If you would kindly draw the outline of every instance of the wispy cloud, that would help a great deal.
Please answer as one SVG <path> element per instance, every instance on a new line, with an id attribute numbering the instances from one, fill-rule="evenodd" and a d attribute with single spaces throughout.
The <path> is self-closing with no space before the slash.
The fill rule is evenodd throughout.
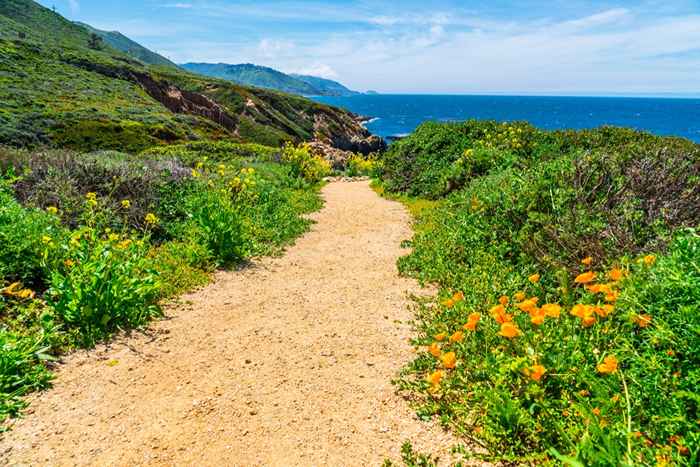
<path id="1" fill-rule="evenodd" d="M 69 7 L 72 13 L 74 14 L 80 11 L 80 5 L 78 1 L 79 0 L 68 0 Z"/>
<path id="2" fill-rule="evenodd" d="M 700 6 L 689 0 L 641 0 L 616 4 L 607 0 L 588 2 L 525 0 L 523 8 L 505 8 L 503 1 L 463 7 L 464 3 L 447 0 L 435 0 L 427 13 L 424 1 L 408 0 L 399 4 L 368 0 L 347 0 L 332 2 L 290 0 L 198 0 L 187 3 L 169 3 L 157 5 L 191 10 L 186 23 L 172 10 L 168 21 L 127 18 L 110 26 L 170 55 L 176 61 L 252 62 L 287 71 L 337 78 L 352 87 L 390 92 L 498 92 L 697 91 L 696 75 L 700 65 Z"/>

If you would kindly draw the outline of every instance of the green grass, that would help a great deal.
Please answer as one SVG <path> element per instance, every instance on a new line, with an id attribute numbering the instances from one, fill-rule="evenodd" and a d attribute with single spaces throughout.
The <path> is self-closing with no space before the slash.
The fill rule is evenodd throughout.
<path id="1" fill-rule="evenodd" d="M 586 465 L 651 465 L 663 460 L 680 465 L 696 465 L 700 451 L 698 392 L 700 280 L 700 211 L 700 150 L 691 142 L 612 128 L 575 132 L 543 132 L 523 123 L 510 125 L 473 121 L 460 124 L 429 124 L 391 148 L 386 156 L 383 186 L 393 198 L 405 202 L 416 218 L 412 253 L 398 261 L 401 272 L 441 287 L 437 301 L 420 304 L 416 319 L 418 358 L 404 369 L 398 385 L 415 401 L 419 417 L 435 419 L 488 450 L 488 459 L 559 464 L 567 459 Z M 596 293 L 573 281 L 580 273 L 597 271 L 597 281 L 609 293 Z M 614 356 L 620 365 L 610 374 L 601 373 L 599 366 L 607 356 Z M 511 339 L 500 334 L 506 321 L 514 322 L 520 333 Z M 561 306 L 559 317 L 540 315 L 551 307 L 539 308 L 546 303 Z M 615 267 L 626 276 L 615 281 L 606 276 Z M 502 311 L 496 307 L 501 299 L 508 302 Z M 539 301 L 533 306 L 523 299 L 534 297 Z M 545 373 L 538 379 L 539 364 Z"/>

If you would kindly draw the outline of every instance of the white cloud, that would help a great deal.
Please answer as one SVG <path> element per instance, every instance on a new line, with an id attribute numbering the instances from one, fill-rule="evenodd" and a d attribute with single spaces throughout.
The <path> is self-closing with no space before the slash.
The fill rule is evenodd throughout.
<path id="1" fill-rule="evenodd" d="M 289 73 L 294 73 L 303 75 L 307 75 L 329 79 L 337 79 L 339 76 L 337 72 L 330 66 L 326 64 L 319 63 L 315 63 L 307 67 L 303 67 L 295 70 L 289 71 Z"/>
<path id="2" fill-rule="evenodd" d="M 68 0 L 68 2 L 71 12 L 75 14 L 75 13 L 79 12 L 80 8 L 80 6 L 78 0 Z"/>
<path id="3" fill-rule="evenodd" d="M 283 58 L 293 52 L 295 46 L 294 42 L 290 41 L 269 39 L 262 39 L 258 45 L 258 50 L 261 55 L 269 59 Z"/>
<path id="4" fill-rule="evenodd" d="M 163 7 L 167 8 L 186 9 L 190 9 L 194 6 L 190 3 L 172 3 L 168 4 L 164 4 Z"/>
<path id="5" fill-rule="evenodd" d="M 337 79 L 354 89 L 376 89 L 382 92 L 434 92 L 457 93 L 483 92 L 561 93 L 592 92 L 697 92 L 696 70 L 700 69 L 700 55 L 689 52 L 700 49 L 700 15 L 649 15 L 636 9 L 615 8 L 593 13 L 554 20 L 550 17 L 533 17 L 528 20 L 497 19 L 456 12 L 446 13 L 364 16 L 362 28 L 334 28 L 332 32 L 310 31 L 269 31 L 268 37 L 249 39 L 241 34 L 220 40 L 197 41 L 188 36 L 178 40 L 163 39 L 163 49 L 177 61 L 250 62 L 284 70 Z M 277 12 L 277 19 L 293 17 L 295 11 L 284 9 Z M 347 21 L 356 21 L 360 16 L 355 12 Z"/>

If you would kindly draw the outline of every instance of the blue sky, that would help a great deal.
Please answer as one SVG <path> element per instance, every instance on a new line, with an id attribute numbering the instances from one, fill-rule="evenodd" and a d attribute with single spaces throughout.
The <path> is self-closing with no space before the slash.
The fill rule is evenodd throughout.
<path id="1" fill-rule="evenodd" d="M 179 63 L 190 61 L 263 64 L 288 72 L 309 73 L 336 79 L 355 89 L 415 93 L 650 94 L 668 93 L 697 94 L 700 89 L 700 0 L 598 1 L 561 0 L 491 1 L 410 0 L 383 2 L 368 0 L 349 1 L 191 0 L 41 0 L 45 6 L 55 5 L 59 12 L 70 19 L 83 21 L 101 29 L 116 30 Z"/>

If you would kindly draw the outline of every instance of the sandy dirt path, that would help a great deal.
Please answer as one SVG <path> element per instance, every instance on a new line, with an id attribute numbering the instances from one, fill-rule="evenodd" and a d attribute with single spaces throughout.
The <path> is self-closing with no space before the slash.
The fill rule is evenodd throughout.
<path id="1" fill-rule="evenodd" d="M 410 236 L 409 215 L 400 204 L 380 198 L 363 182 L 336 182 L 324 187 L 325 207 L 313 216 L 318 223 L 280 258 L 265 258 L 240 271 L 218 273 L 212 284 L 183 298 L 185 304 L 167 310 L 168 319 L 154 323 L 147 333 L 123 337 L 106 347 L 69 356 L 58 372 L 54 388 L 34 398 L 29 411 L 0 442 L 0 461 L 14 465 L 242 465 L 380 465 L 386 457 L 397 459 L 402 441 L 410 439 L 416 448 L 446 452 L 453 441 L 437 427 L 418 420 L 405 401 L 396 395 L 390 381 L 410 357 L 408 293 L 422 293 L 416 282 L 398 277 L 395 262 L 402 253 L 400 242 Z"/>

